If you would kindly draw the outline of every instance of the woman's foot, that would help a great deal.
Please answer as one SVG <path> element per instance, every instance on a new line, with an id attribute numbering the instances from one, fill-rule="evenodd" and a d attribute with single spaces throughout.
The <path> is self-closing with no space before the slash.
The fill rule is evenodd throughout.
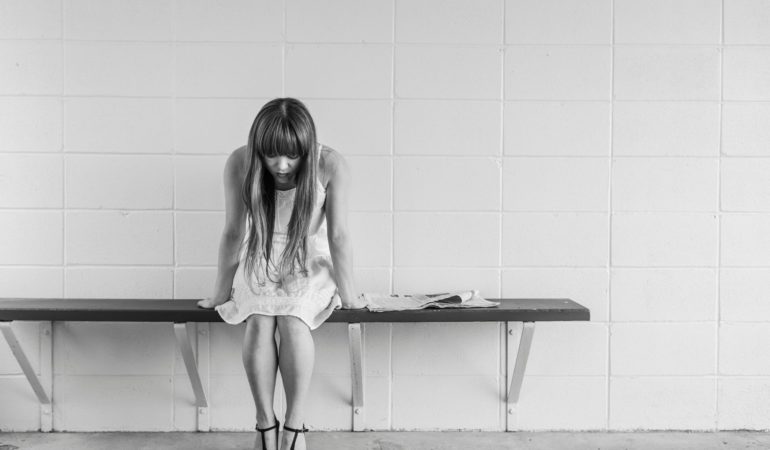
<path id="1" fill-rule="evenodd" d="M 257 424 L 257 434 L 254 445 L 255 450 L 278 450 L 278 436 L 280 429 L 280 423 L 276 419 L 275 425 L 261 428 Z"/>
<path id="2" fill-rule="evenodd" d="M 307 431 L 303 424 L 302 426 L 294 427 L 284 425 L 284 429 L 281 440 L 280 450 L 306 450 L 305 433 L 301 431 Z"/>

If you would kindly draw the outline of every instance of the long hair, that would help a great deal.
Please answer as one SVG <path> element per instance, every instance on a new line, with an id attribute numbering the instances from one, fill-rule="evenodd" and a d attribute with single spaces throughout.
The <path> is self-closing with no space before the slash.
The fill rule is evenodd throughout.
<path id="1" fill-rule="evenodd" d="M 315 125 L 309 112 L 303 103 L 293 98 L 277 98 L 264 105 L 257 115 L 251 127 L 247 145 L 250 158 L 247 174 L 242 189 L 242 199 L 246 206 L 248 225 L 244 275 L 251 290 L 253 289 L 248 281 L 250 274 L 256 274 L 259 284 L 264 284 L 262 273 L 272 281 L 271 270 L 273 248 L 272 243 L 276 210 L 276 191 L 274 178 L 267 169 L 263 158 L 281 155 L 300 158 L 296 175 L 297 182 L 293 207 L 287 233 L 287 242 L 275 269 L 280 279 L 287 275 L 296 273 L 297 265 L 302 273 L 306 273 L 307 243 L 309 228 L 316 197 L 316 175 L 318 171 L 318 152 Z"/>

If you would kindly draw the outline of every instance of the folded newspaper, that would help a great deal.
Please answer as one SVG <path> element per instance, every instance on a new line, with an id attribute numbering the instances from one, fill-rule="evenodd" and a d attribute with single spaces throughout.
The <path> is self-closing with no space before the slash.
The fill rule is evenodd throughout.
<path id="1" fill-rule="evenodd" d="M 393 294 L 365 293 L 363 294 L 368 303 L 367 308 L 371 311 L 375 312 L 409 310 L 415 310 L 429 308 L 460 308 L 483 307 L 494 307 L 499 305 L 499 302 L 495 302 L 489 301 L 480 296 L 478 290 L 471 290 L 469 291 L 461 291 L 449 293 L 433 294 Z"/>

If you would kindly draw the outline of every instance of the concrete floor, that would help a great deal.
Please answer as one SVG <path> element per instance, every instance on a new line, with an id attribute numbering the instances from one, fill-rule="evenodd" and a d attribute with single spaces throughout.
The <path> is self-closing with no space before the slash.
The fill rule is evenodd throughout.
<path id="1" fill-rule="evenodd" d="M 421 449 L 462 450 L 511 449 L 544 450 L 562 449 L 571 450 L 613 450 L 638 449 L 697 450 L 770 449 L 770 433 L 747 432 L 690 433 L 686 432 L 651 432 L 627 433 L 519 432 L 515 433 L 487 432 L 311 432 L 306 435 L 309 450 L 393 450 Z M 156 450 L 251 449 L 257 433 L 212 432 L 208 433 L 135 433 L 121 432 L 99 433 L 59 433 L 0 433 L 0 450 L 68 450 L 137 449 Z"/>

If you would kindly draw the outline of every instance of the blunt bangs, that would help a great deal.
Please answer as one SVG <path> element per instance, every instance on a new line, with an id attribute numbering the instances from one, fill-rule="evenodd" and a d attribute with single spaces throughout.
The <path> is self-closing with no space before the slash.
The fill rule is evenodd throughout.
<path id="1" fill-rule="evenodd" d="M 276 117 L 274 120 L 267 124 L 258 136 L 257 149 L 259 154 L 265 157 L 287 156 L 293 158 L 305 158 L 310 147 L 309 136 L 301 136 L 301 128 L 297 127 L 284 117 Z"/>

